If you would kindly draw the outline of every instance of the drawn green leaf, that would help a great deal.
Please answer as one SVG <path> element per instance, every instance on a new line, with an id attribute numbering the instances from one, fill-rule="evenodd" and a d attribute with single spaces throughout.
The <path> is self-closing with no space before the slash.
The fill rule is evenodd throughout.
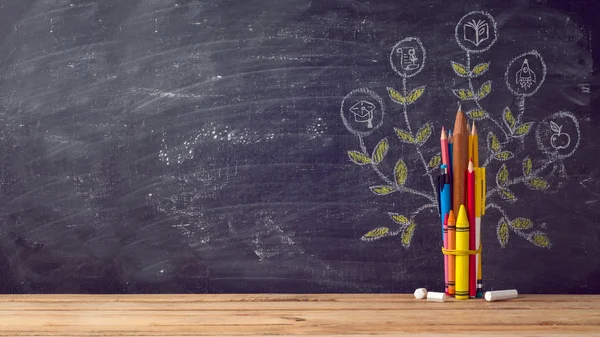
<path id="1" fill-rule="evenodd" d="M 379 185 L 375 186 L 371 186 L 370 188 L 372 192 L 378 195 L 386 195 L 396 191 L 396 190 L 394 187 L 385 185 Z"/>
<path id="2" fill-rule="evenodd" d="M 369 157 L 362 153 L 357 151 L 348 151 L 349 158 L 356 164 L 361 165 L 369 164 L 371 163 L 371 159 Z"/>
<path id="3" fill-rule="evenodd" d="M 396 182 L 398 186 L 403 186 L 405 183 L 407 178 L 408 172 L 406 165 L 402 159 L 400 159 L 396 164 L 394 170 L 394 175 L 396 179 Z"/>
<path id="4" fill-rule="evenodd" d="M 396 90 L 392 88 L 388 87 L 387 89 L 390 97 L 392 100 L 399 104 L 406 104 L 406 98 L 403 96 Z"/>
<path id="5" fill-rule="evenodd" d="M 396 134 L 402 142 L 410 144 L 413 144 L 414 142 L 414 137 L 407 131 L 396 128 L 394 128 Z"/>
<path id="6" fill-rule="evenodd" d="M 361 239 L 363 241 L 372 241 L 383 238 L 383 237 L 387 236 L 389 232 L 389 228 L 384 227 L 381 227 L 374 229 L 365 234 Z"/>
<path id="7" fill-rule="evenodd" d="M 527 185 L 532 189 L 541 191 L 547 189 L 549 185 L 548 181 L 542 178 L 536 177 L 534 177 L 527 182 Z"/>
<path id="8" fill-rule="evenodd" d="M 429 168 L 434 168 L 438 167 L 441 163 L 441 157 L 440 155 L 436 155 L 432 157 L 429 162 L 428 165 Z"/>
<path id="9" fill-rule="evenodd" d="M 487 141 L 487 145 L 489 150 L 493 153 L 497 152 L 501 149 L 501 145 L 496 135 L 491 132 L 488 133 Z"/>
<path id="10" fill-rule="evenodd" d="M 528 155 L 523 161 L 523 172 L 525 176 L 529 176 L 531 174 L 532 170 L 532 161 Z"/>
<path id="11" fill-rule="evenodd" d="M 467 89 L 454 89 L 453 92 L 455 95 L 455 96 L 464 101 L 471 100 L 474 98 L 473 92 Z"/>
<path id="12" fill-rule="evenodd" d="M 506 219 L 500 219 L 497 226 L 497 237 L 500 244 L 502 248 L 505 248 L 509 238 L 509 229 L 508 225 L 505 220 Z"/>
<path id="13" fill-rule="evenodd" d="M 503 199 L 509 202 L 514 203 L 517 199 L 515 195 L 509 190 L 505 188 L 501 188 L 503 189 L 500 189 L 500 194 L 502 198 Z"/>
<path id="14" fill-rule="evenodd" d="M 551 248 L 552 244 L 551 244 L 550 240 L 546 234 L 540 231 L 534 231 L 529 234 L 527 238 L 530 242 L 539 247 L 544 248 Z"/>
<path id="15" fill-rule="evenodd" d="M 529 133 L 532 127 L 533 123 L 534 122 L 527 122 L 529 123 L 520 124 L 522 125 L 518 126 L 514 132 L 515 137 L 523 137 Z"/>
<path id="16" fill-rule="evenodd" d="M 409 219 L 406 217 L 402 215 L 395 213 L 389 213 L 390 216 L 394 222 L 398 224 L 405 225 L 409 223 Z"/>
<path id="17" fill-rule="evenodd" d="M 419 146 L 423 144 L 428 140 L 431 135 L 432 131 L 431 125 L 428 123 L 424 125 L 418 130 L 418 131 L 416 135 L 416 142 Z"/>
<path id="18" fill-rule="evenodd" d="M 498 171 L 496 177 L 496 181 L 498 185 L 499 186 L 503 186 L 508 180 L 509 173 L 507 167 L 504 163 Z"/>
<path id="19" fill-rule="evenodd" d="M 414 232 L 416 225 L 413 221 L 403 230 L 401 237 L 401 241 L 404 248 L 409 248 Z"/>
<path id="20" fill-rule="evenodd" d="M 485 63 L 482 63 L 475 66 L 472 71 L 473 77 L 479 76 L 480 75 L 487 71 L 489 67 L 489 62 Z"/>
<path id="21" fill-rule="evenodd" d="M 411 91 L 408 96 L 406 100 L 407 105 L 408 104 L 412 104 L 413 103 L 421 97 L 426 87 L 427 86 L 421 86 Z"/>
<path id="22" fill-rule="evenodd" d="M 372 160 L 375 164 L 379 164 L 384 158 L 387 153 L 389 148 L 389 144 L 387 140 L 387 138 L 383 138 L 377 145 L 374 150 L 372 154 Z"/>
<path id="23" fill-rule="evenodd" d="M 475 109 L 471 110 L 466 113 L 469 118 L 473 120 L 481 120 L 487 117 L 487 113 L 484 111 L 480 109 Z"/>
<path id="24" fill-rule="evenodd" d="M 491 91 L 491 84 L 492 82 L 488 80 L 489 81 L 484 82 L 484 83 L 480 88 L 478 94 L 478 98 L 481 99 L 482 99 L 488 95 Z"/>
<path id="25" fill-rule="evenodd" d="M 459 63 L 452 61 L 451 60 L 452 67 L 457 75 L 461 76 L 462 77 L 467 77 L 469 73 L 468 72 L 467 68 L 463 65 Z"/>
<path id="26" fill-rule="evenodd" d="M 494 154 L 494 158 L 501 161 L 505 161 L 510 159 L 514 157 L 514 154 L 510 151 L 501 151 L 503 152 L 498 152 Z"/>
<path id="27" fill-rule="evenodd" d="M 516 120 L 510 109 L 507 107 L 506 107 L 503 112 L 503 119 L 505 123 L 511 132 L 512 133 L 514 129 L 516 122 Z"/>
<path id="28" fill-rule="evenodd" d="M 532 226 L 533 228 L 533 222 L 530 220 L 526 218 L 517 218 L 510 222 L 511 227 L 515 229 L 530 229 Z"/>

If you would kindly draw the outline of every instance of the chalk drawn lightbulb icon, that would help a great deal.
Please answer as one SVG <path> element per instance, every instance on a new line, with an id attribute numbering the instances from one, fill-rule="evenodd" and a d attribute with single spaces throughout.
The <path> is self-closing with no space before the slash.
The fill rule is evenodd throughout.
<path id="1" fill-rule="evenodd" d="M 533 50 L 522 54 L 512 59 L 507 68 L 505 75 L 506 84 L 509 90 L 516 96 L 528 97 L 533 95 L 540 88 L 546 77 L 546 66 L 542 57 L 537 51 Z"/>
<path id="2" fill-rule="evenodd" d="M 489 13 L 481 11 L 474 11 L 467 14 L 460 19 L 455 29 L 455 37 L 457 42 L 462 49 L 471 53 L 480 53 L 489 49 L 496 41 L 498 36 L 496 23 L 492 16 Z"/>
<path id="3" fill-rule="evenodd" d="M 398 42 L 392 49 L 390 56 L 390 63 L 393 70 L 402 77 L 408 78 L 417 75 L 423 68 L 425 63 L 426 55 L 425 50 L 420 40 L 414 37 L 408 37 Z"/>
<path id="4" fill-rule="evenodd" d="M 367 88 L 360 88 L 352 91 L 342 99 L 341 110 L 341 116 L 344 124 L 349 131 L 354 135 L 363 137 L 369 135 L 382 125 L 385 111 L 385 107 L 382 98 L 371 90 Z"/>

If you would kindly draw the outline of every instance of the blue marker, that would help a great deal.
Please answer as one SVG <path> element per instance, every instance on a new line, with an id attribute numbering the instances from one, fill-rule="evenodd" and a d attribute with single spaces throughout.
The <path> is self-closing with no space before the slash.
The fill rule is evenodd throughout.
<path id="1" fill-rule="evenodd" d="M 451 190 L 450 179 L 447 173 L 447 165 L 443 164 L 440 167 L 442 171 L 439 182 L 440 182 L 439 193 L 439 200 L 440 214 L 442 225 L 443 230 L 443 224 L 446 214 L 448 214 L 451 208 L 451 201 L 452 197 Z"/>

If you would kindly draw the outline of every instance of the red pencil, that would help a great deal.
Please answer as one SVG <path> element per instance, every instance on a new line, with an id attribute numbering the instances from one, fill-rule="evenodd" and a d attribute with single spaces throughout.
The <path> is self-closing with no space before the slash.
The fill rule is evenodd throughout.
<path id="1" fill-rule="evenodd" d="M 467 201 L 467 214 L 469 221 L 469 249 L 472 250 L 478 249 L 475 247 L 476 241 L 475 204 L 475 174 L 472 159 L 469 161 L 468 168 L 466 189 Z M 476 255 L 469 255 L 469 297 L 474 298 L 476 297 Z"/>
<path id="2" fill-rule="evenodd" d="M 442 125 L 441 138 L 440 136 L 441 152 L 442 164 L 443 164 L 447 165 L 448 171 L 447 173 L 449 178 L 451 175 L 451 169 L 448 144 L 449 146 L 448 138 L 444 127 Z"/>

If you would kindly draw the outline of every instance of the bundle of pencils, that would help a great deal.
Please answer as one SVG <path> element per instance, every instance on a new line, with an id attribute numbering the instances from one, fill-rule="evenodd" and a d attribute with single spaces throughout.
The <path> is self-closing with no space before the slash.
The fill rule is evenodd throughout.
<path id="1" fill-rule="evenodd" d="M 467 123 L 466 117 L 459 106 L 455 121 L 453 133 L 448 132 L 442 127 L 440 142 L 442 162 L 441 167 L 441 173 L 438 179 L 438 194 L 439 210 L 442 226 L 445 290 L 448 295 L 453 295 L 458 299 L 481 298 L 483 294 L 482 284 L 481 251 L 481 218 L 485 213 L 485 168 L 479 167 L 478 136 L 474 121 L 471 128 Z"/>

